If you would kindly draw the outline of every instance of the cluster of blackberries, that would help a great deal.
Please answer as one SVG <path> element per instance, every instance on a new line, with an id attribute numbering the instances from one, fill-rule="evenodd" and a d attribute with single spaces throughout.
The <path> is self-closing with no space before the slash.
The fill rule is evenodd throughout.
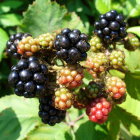
<path id="1" fill-rule="evenodd" d="M 110 43 L 118 41 L 121 39 L 122 39 L 127 35 L 126 30 L 126 22 L 125 24 L 124 19 L 122 15 L 117 13 L 117 11 L 113 10 L 112 10 L 108 12 L 107 13 L 100 16 L 99 21 L 95 22 L 95 34 L 101 38 L 107 43 Z"/>
<path id="2" fill-rule="evenodd" d="M 21 55 L 17 52 L 17 46 L 18 44 L 22 39 L 27 37 L 28 36 L 32 36 L 30 34 L 26 33 L 16 33 L 18 34 L 11 35 L 9 40 L 8 40 L 6 45 L 7 47 L 6 51 L 8 55 L 13 56 L 15 58 L 20 58 Z"/>
<path id="3" fill-rule="evenodd" d="M 43 123 L 48 124 L 52 126 L 56 124 L 56 123 L 60 123 L 63 119 L 64 120 L 66 112 L 66 111 L 59 110 L 54 107 L 53 105 L 52 96 L 46 96 L 42 98 L 40 98 L 39 103 L 40 101 L 39 110 L 39 115 L 42 120 Z"/>
<path id="4" fill-rule="evenodd" d="M 59 58 L 66 61 L 66 62 L 70 64 L 74 64 L 80 61 L 85 60 L 87 56 L 86 52 L 90 49 L 90 46 L 88 42 L 87 43 L 88 38 L 86 34 L 82 33 L 78 30 L 77 29 L 71 30 L 68 28 L 61 30 L 61 33 L 56 36 L 56 39 L 54 43 L 55 48 L 57 51 L 56 53 Z"/>
<path id="5" fill-rule="evenodd" d="M 89 45 L 87 35 L 83 33 L 76 29 L 72 30 L 68 28 L 63 29 L 59 34 L 47 33 L 34 38 L 30 35 L 26 33 L 19 33 L 11 36 L 9 41 L 7 43 L 7 53 L 12 56 L 21 58 L 17 64 L 11 68 L 11 72 L 9 76 L 9 82 L 14 88 L 15 93 L 19 96 L 23 96 L 27 98 L 31 98 L 35 97 L 39 98 L 39 115 L 43 123 L 47 124 L 52 126 L 64 120 L 66 114 L 66 110 L 73 106 L 76 108 L 81 109 L 85 108 L 88 116 L 91 121 L 98 123 L 104 123 L 107 119 L 110 112 L 114 104 L 123 102 L 126 96 L 126 85 L 120 78 L 116 77 L 111 77 L 107 72 L 111 69 L 123 69 L 125 56 L 123 52 L 119 50 L 113 50 L 113 47 L 107 48 L 108 43 L 113 43 L 122 39 L 126 36 L 126 32 L 124 19 L 122 15 L 118 14 L 115 10 L 111 10 L 111 11 L 105 14 L 100 16 L 100 20 L 95 23 L 95 34 L 91 39 Z M 126 38 L 130 45 L 137 47 L 139 44 L 138 40 L 134 39 L 130 42 L 130 38 Z M 95 78 L 89 82 L 87 86 L 87 79 L 83 77 L 89 72 Z M 64 62 L 62 66 L 58 65 L 55 58 L 59 58 Z M 87 52 L 90 48 L 89 54 L 87 58 Z M 51 59 L 48 59 L 48 56 L 51 57 Z M 138 41 L 134 44 L 135 40 Z M 84 80 L 85 84 L 82 84 Z M 53 56 L 50 52 L 52 52 Z"/>
<path id="6" fill-rule="evenodd" d="M 37 96 L 41 96 L 46 94 L 46 90 L 48 78 L 47 79 L 48 67 L 47 69 L 46 65 L 40 63 L 38 59 L 35 57 L 30 57 L 27 59 L 21 59 L 17 64 L 17 65 L 12 67 L 11 72 L 8 79 L 10 84 L 14 87 L 15 93 L 19 96 L 23 96 L 27 98 L 31 98 Z"/>

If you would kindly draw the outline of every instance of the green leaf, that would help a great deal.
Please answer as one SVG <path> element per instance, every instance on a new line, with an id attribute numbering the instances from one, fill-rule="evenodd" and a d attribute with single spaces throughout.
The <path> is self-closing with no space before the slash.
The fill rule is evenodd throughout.
<path id="1" fill-rule="evenodd" d="M 133 78 L 131 74 L 127 73 L 125 77 L 125 81 L 127 89 L 128 94 L 133 98 L 139 100 L 140 100 L 140 80 L 139 79 L 135 79 L 134 76 Z"/>
<path id="2" fill-rule="evenodd" d="M 8 36 L 6 32 L 1 28 L 0 29 L 0 62 L 2 58 L 2 54 L 6 46 L 6 41 L 8 40 Z"/>
<path id="3" fill-rule="evenodd" d="M 115 110 L 112 110 L 112 111 L 109 116 L 107 125 L 108 131 L 108 138 L 114 140 L 118 140 L 118 138 L 120 130 L 120 119 L 119 121 L 118 116 L 116 116 Z"/>
<path id="4" fill-rule="evenodd" d="M 4 13 L 10 11 L 11 9 L 15 9 L 20 7 L 23 3 L 22 1 L 16 0 L 4 0 L 6 1 L 2 1 L 0 4 L 0 13 Z M 8 10 L 5 10 L 6 9 Z"/>
<path id="5" fill-rule="evenodd" d="M 34 5 L 29 6 L 28 10 L 27 11 L 24 15 L 24 18 L 21 25 L 20 26 L 20 30 L 25 31 L 23 32 L 28 32 L 36 36 L 43 33 L 48 32 L 54 31 L 64 27 L 77 28 L 85 32 L 87 31 L 84 26 L 79 17 L 74 13 L 68 13 L 65 7 L 62 7 L 55 2 L 50 2 L 50 0 L 37 0 L 32 4 Z"/>
<path id="6" fill-rule="evenodd" d="M 122 79 L 125 77 L 125 74 L 117 70 L 109 70 L 109 72 L 112 76 L 116 76 Z"/>
<path id="7" fill-rule="evenodd" d="M 127 29 L 127 32 L 133 33 L 137 35 L 139 38 L 140 36 L 140 26 L 134 26 L 136 27 L 131 27 Z"/>
<path id="8" fill-rule="evenodd" d="M 129 71 L 133 74 L 140 76 L 140 62 L 139 64 L 140 60 L 140 49 L 138 49 L 134 51 L 129 51 L 125 49 L 124 50 L 125 56 L 125 60 L 126 66 L 127 66 Z"/>
<path id="9" fill-rule="evenodd" d="M 96 0 L 95 3 L 96 7 L 99 12 L 103 14 L 104 13 L 108 12 L 111 8 L 111 0 Z"/>
<path id="10" fill-rule="evenodd" d="M 14 95 L 10 95 L 12 96 L 6 96 L 0 99 L 0 125 L 0 139 L 5 140 L 23 140 L 26 136 L 27 138 L 28 133 L 34 129 L 36 129 L 34 128 L 40 124 L 40 123 L 38 115 L 38 103 L 37 99 L 26 99 L 22 97 L 18 97 Z"/>
<path id="11" fill-rule="evenodd" d="M 133 135 L 140 137 L 140 119 L 128 112 L 126 110 L 119 107 L 115 107 L 117 108 L 114 108 L 114 110 L 116 114 L 116 115 L 122 123 L 127 130 Z"/>
<path id="12" fill-rule="evenodd" d="M 70 133 L 69 134 L 70 129 L 66 124 L 62 123 L 61 124 L 57 124 L 54 126 L 43 125 L 37 128 L 30 133 L 28 135 L 26 138 L 26 140 L 56 140 L 61 139 L 59 140 L 64 140 L 69 139 L 67 140 L 72 140 Z"/>
<path id="13" fill-rule="evenodd" d="M 4 26 L 5 27 L 16 26 L 20 24 L 20 22 L 21 16 L 20 16 L 16 14 L 3 14 L 1 15 L 0 16 L 0 24 Z"/>

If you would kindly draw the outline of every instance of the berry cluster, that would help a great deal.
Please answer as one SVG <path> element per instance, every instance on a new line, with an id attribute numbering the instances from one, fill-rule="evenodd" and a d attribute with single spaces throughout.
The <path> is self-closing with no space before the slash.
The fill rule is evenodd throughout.
<path id="1" fill-rule="evenodd" d="M 54 107 L 53 104 L 52 100 L 52 96 L 46 96 L 42 98 L 40 98 L 39 103 L 40 101 L 39 110 L 39 116 L 41 119 L 43 123 L 48 124 L 52 126 L 56 124 L 57 123 L 59 123 L 65 119 L 65 117 L 66 111 L 59 110 Z"/>
<path id="2" fill-rule="evenodd" d="M 58 74 L 58 83 L 62 85 L 64 85 L 69 88 L 75 88 L 81 85 L 83 77 L 83 69 L 80 67 L 76 67 L 68 66 L 60 70 L 60 72 Z"/>
<path id="3" fill-rule="evenodd" d="M 100 16 L 99 21 L 95 22 L 95 34 L 100 37 L 100 38 L 104 40 L 103 41 L 107 43 L 111 43 L 115 41 L 119 41 L 119 40 L 124 38 L 127 35 L 126 30 L 126 23 L 124 21 L 124 17 L 120 14 L 116 13 L 118 12 L 114 10 L 112 10 L 108 12 L 107 13 Z"/>
<path id="4" fill-rule="evenodd" d="M 91 47 L 90 50 L 94 52 L 98 52 L 102 50 L 103 51 L 105 46 L 104 45 L 101 40 L 98 36 L 93 36 L 90 41 L 91 42 L 89 42 Z"/>
<path id="5" fill-rule="evenodd" d="M 124 39 L 126 35 L 124 18 L 114 10 L 110 10 L 112 11 L 100 16 L 100 20 L 95 23 L 95 32 L 88 43 L 87 35 L 76 29 L 70 30 L 72 29 L 66 28 L 58 32 L 46 33 L 34 38 L 28 34 L 19 33 L 11 36 L 9 41 L 7 43 L 7 53 L 13 56 L 20 56 L 20 59 L 15 66 L 12 67 L 9 77 L 9 82 L 14 88 L 15 93 L 19 96 L 23 96 L 27 98 L 31 98 L 35 97 L 38 98 L 40 103 L 39 108 L 39 115 L 43 123 L 51 125 L 51 126 L 64 120 L 67 109 L 71 108 L 72 106 L 78 109 L 85 109 L 90 121 L 101 124 L 106 121 L 110 112 L 114 105 L 124 102 L 126 97 L 126 86 L 122 79 L 118 77 L 111 76 L 110 71 L 114 69 L 125 71 L 125 53 L 117 48 L 117 41 L 121 39 L 120 43 L 124 43 L 126 49 L 127 48 L 126 44 L 131 44 L 135 48 L 139 45 L 138 40 L 134 36 L 131 40 L 129 35 Z"/>
<path id="6" fill-rule="evenodd" d="M 124 63 L 124 61 L 125 57 L 124 52 L 123 52 L 119 50 L 113 50 L 110 55 L 109 57 L 110 63 L 110 64 L 112 67 L 117 69 L 118 68 L 122 68 L 120 67 L 124 66 L 125 61 Z"/>
<path id="7" fill-rule="evenodd" d="M 29 36 L 25 38 L 20 41 L 17 46 L 18 53 L 22 55 L 28 56 L 32 56 L 32 55 L 40 50 L 40 45 L 39 45 L 37 40 L 32 38 L 33 37 Z"/>
<path id="8" fill-rule="evenodd" d="M 27 59 L 21 59 L 17 64 L 17 65 L 12 67 L 11 71 L 12 71 L 9 76 L 9 82 L 14 88 L 15 93 L 19 96 L 23 96 L 27 98 L 31 98 L 37 96 L 41 96 L 46 94 L 46 90 L 48 78 L 47 77 L 48 70 L 46 66 L 46 65 L 40 63 L 38 59 L 34 57 L 30 57 Z"/>
<path id="9" fill-rule="evenodd" d="M 98 98 L 94 100 L 87 106 L 86 111 L 87 115 L 89 116 L 89 120 L 94 121 L 92 122 L 96 122 L 100 124 L 104 123 L 107 119 L 108 118 L 108 114 L 109 114 L 112 108 L 112 107 L 111 103 L 106 100 L 105 98 L 101 97 L 102 98 Z"/>
<path id="10" fill-rule="evenodd" d="M 116 77 L 109 77 L 108 79 L 107 77 L 106 84 L 106 92 L 109 93 L 110 96 L 112 96 L 112 98 L 116 99 L 120 99 L 121 97 L 125 95 L 126 91 L 126 85 L 120 78 Z"/>
<path id="11" fill-rule="evenodd" d="M 55 43 L 55 47 L 57 51 L 56 53 L 59 58 L 66 61 L 66 62 L 70 64 L 74 64 L 80 61 L 85 60 L 87 56 L 86 52 L 90 49 L 90 46 L 88 42 L 87 43 L 88 37 L 83 33 L 82 33 L 78 30 L 77 29 L 71 30 L 68 28 L 61 30 L 61 33 L 56 36 L 56 39 L 54 45 Z"/>
<path id="12" fill-rule="evenodd" d="M 71 93 L 70 92 L 68 89 L 64 88 L 62 88 L 58 89 L 55 93 L 54 104 L 55 102 L 55 107 L 59 109 L 64 110 L 68 109 L 72 106 L 73 100 L 73 94 Z"/>
<path id="13" fill-rule="evenodd" d="M 16 58 L 20 58 L 21 55 L 17 52 L 17 46 L 20 41 L 25 38 L 32 35 L 28 34 L 29 33 L 16 33 L 18 34 L 11 35 L 9 40 L 8 40 L 6 45 L 7 47 L 6 51 L 8 55 L 12 56 Z"/>

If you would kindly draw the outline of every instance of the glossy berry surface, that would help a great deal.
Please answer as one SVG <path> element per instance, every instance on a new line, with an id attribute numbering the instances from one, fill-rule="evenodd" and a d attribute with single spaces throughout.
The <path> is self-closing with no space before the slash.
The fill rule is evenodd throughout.
<path id="1" fill-rule="evenodd" d="M 66 111 L 59 110 L 55 108 L 54 109 L 53 103 L 52 96 L 47 96 L 40 98 L 39 103 L 40 101 L 39 108 L 39 117 L 41 118 L 42 122 L 51 126 L 53 126 L 57 123 L 59 123 L 65 119 L 65 117 Z"/>
<path id="2" fill-rule="evenodd" d="M 105 83 L 106 85 L 106 92 L 109 93 L 110 96 L 114 99 L 119 99 L 124 96 L 125 96 L 126 92 L 126 85 L 120 78 L 116 77 L 111 77 L 107 78 L 107 79 Z"/>
<path id="3" fill-rule="evenodd" d="M 17 47 L 18 43 L 24 38 L 28 36 L 32 36 L 30 34 L 26 33 L 16 33 L 18 34 L 11 35 L 8 41 L 7 40 L 6 48 L 7 46 L 6 51 L 9 56 L 15 57 L 13 58 L 18 58 L 18 60 L 21 56 L 18 52 Z"/>
<path id="4" fill-rule="evenodd" d="M 111 43 L 119 41 L 125 37 L 127 35 L 125 25 L 126 27 L 126 22 L 125 24 L 123 15 L 117 13 L 117 11 L 113 10 L 112 10 L 108 12 L 103 15 L 100 16 L 99 21 L 96 21 L 94 27 L 95 25 L 95 34 L 99 37 L 106 43 Z"/>
<path id="5" fill-rule="evenodd" d="M 17 94 L 19 96 L 23 96 L 27 98 L 31 98 L 37 96 L 41 96 L 46 94 L 47 84 L 48 79 L 47 74 L 48 73 L 47 66 L 43 64 L 41 64 L 37 58 L 33 57 L 29 57 L 28 59 L 22 59 L 18 62 L 16 66 L 12 67 L 12 70 L 9 76 L 8 80 L 11 85 L 12 85 L 15 90 L 15 94 Z"/>
<path id="6" fill-rule="evenodd" d="M 59 88 L 61 89 L 57 89 L 57 92 L 56 90 L 54 99 L 55 107 L 56 108 L 61 110 L 65 110 L 68 109 L 72 106 L 73 102 L 73 95 L 68 89 L 64 88 Z"/>
<path id="7" fill-rule="evenodd" d="M 57 79 L 59 80 L 57 80 L 60 85 L 63 85 L 69 88 L 75 88 L 81 85 L 83 77 L 83 69 L 81 68 L 71 67 L 72 66 L 68 67 L 65 67 L 61 70 L 60 71 L 58 74 L 58 78 Z"/>
<path id="8" fill-rule="evenodd" d="M 86 112 L 88 116 L 90 121 L 95 122 L 101 124 L 103 124 L 106 120 L 107 122 L 108 116 L 109 114 L 112 108 L 112 107 L 111 103 L 106 100 L 105 98 L 101 97 L 102 98 L 98 98 L 94 100 L 87 106 L 86 111 Z"/>
<path id="9" fill-rule="evenodd" d="M 80 61 L 82 61 L 86 59 L 86 53 L 90 48 L 90 46 L 88 42 L 87 43 L 88 38 L 86 34 L 82 33 L 78 30 L 77 29 L 71 30 L 68 28 L 64 29 L 63 29 L 60 34 L 57 35 L 54 43 L 55 49 L 57 50 L 56 54 L 58 57 L 59 58 L 65 61 L 69 64 L 75 64 Z"/>

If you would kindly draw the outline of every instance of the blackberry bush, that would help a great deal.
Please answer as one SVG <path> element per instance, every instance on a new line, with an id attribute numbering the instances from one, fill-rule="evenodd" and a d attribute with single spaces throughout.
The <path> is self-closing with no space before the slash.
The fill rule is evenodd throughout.
<path id="1" fill-rule="evenodd" d="M 31 98 L 37 96 L 41 96 L 46 94 L 47 84 L 48 78 L 47 76 L 48 70 L 46 65 L 40 63 L 38 59 L 35 57 L 30 57 L 27 59 L 23 59 L 19 60 L 18 64 L 12 67 L 11 72 L 8 79 L 9 83 L 14 87 L 15 94 L 19 96 L 23 96 L 27 98 Z"/>
<path id="2" fill-rule="evenodd" d="M 57 35 L 54 43 L 56 50 L 57 50 L 56 55 L 61 59 L 65 61 L 70 64 L 74 64 L 80 61 L 85 60 L 87 56 L 86 52 L 90 49 L 90 46 L 88 42 L 87 43 L 88 38 L 87 35 L 86 35 L 82 33 L 78 30 L 77 29 L 71 30 L 68 28 L 66 28 L 62 30 L 60 34 Z"/>
<path id="3" fill-rule="evenodd" d="M 102 98 L 98 98 L 94 100 L 87 106 L 86 111 L 86 112 L 88 116 L 90 121 L 95 122 L 101 124 L 105 122 L 106 120 L 107 122 L 108 116 L 109 114 L 112 108 L 112 107 L 111 103 L 106 100 L 105 98 L 101 97 Z"/>
<path id="4" fill-rule="evenodd" d="M 83 70 L 82 68 L 78 66 L 79 67 L 68 66 L 66 67 L 65 67 L 59 71 L 58 76 L 58 83 L 61 85 L 63 85 L 69 88 L 75 88 L 81 85 L 83 77 Z"/>
<path id="5" fill-rule="evenodd" d="M 65 117 L 66 111 L 59 110 L 55 108 L 54 109 L 52 96 L 46 96 L 41 98 L 40 97 L 39 103 L 40 101 L 39 108 L 39 117 L 41 118 L 42 122 L 51 126 L 56 125 L 54 124 L 59 123 L 65 119 Z"/>
<path id="6" fill-rule="evenodd" d="M 7 46 L 6 50 L 7 54 L 15 58 L 18 58 L 19 59 L 21 55 L 18 53 L 17 48 L 18 43 L 23 39 L 29 36 L 32 36 L 30 34 L 26 33 L 19 33 L 11 35 L 9 40 L 7 41 L 6 48 Z"/>
<path id="7" fill-rule="evenodd" d="M 73 102 L 73 95 L 68 89 L 64 88 L 59 88 L 61 89 L 57 89 L 57 92 L 56 90 L 54 99 L 55 107 L 56 108 L 61 110 L 65 110 L 68 109 L 72 106 Z"/>
<path id="8" fill-rule="evenodd" d="M 95 27 L 95 34 L 101 38 L 104 42 L 109 43 L 115 42 L 120 40 L 124 38 L 124 36 L 125 38 L 127 34 L 126 31 L 126 22 L 125 24 L 123 15 L 119 14 L 118 14 L 116 10 L 112 10 L 100 16 L 99 21 L 96 21 L 94 25 Z"/>

